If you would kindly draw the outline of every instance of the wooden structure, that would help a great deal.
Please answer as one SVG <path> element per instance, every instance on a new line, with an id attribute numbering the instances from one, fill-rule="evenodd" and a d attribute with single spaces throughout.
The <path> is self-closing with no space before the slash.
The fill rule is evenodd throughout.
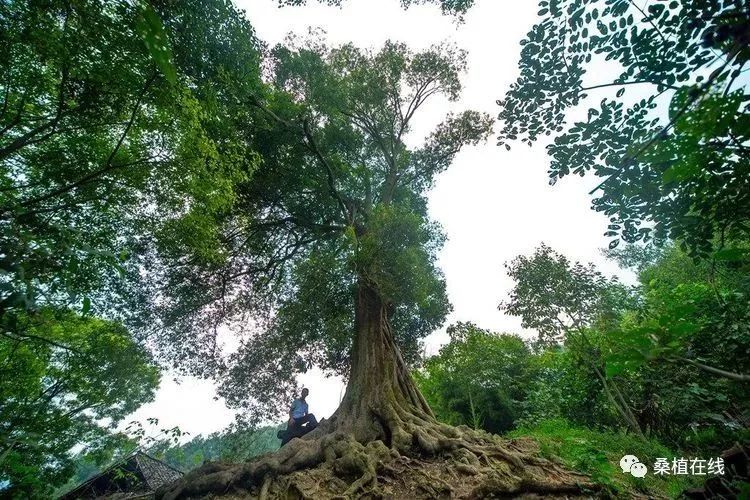
<path id="1" fill-rule="evenodd" d="M 167 464 L 141 451 L 137 451 L 116 462 L 101 472 L 95 475 L 62 496 L 58 500 L 91 499 L 108 499 L 112 500 L 129 499 L 143 499 L 152 498 L 155 491 L 162 486 L 170 483 L 180 478 L 183 473 Z"/>

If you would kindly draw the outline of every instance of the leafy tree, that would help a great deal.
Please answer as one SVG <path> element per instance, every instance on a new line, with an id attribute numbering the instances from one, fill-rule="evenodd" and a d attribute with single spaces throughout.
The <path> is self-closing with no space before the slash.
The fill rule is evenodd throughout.
<path id="1" fill-rule="evenodd" d="M 594 326 L 598 322 L 610 320 L 618 315 L 627 302 L 627 290 L 613 278 L 607 278 L 597 271 L 593 264 L 572 263 L 563 255 L 556 252 L 542 243 L 530 257 L 521 255 L 505 265 L 508 275 L 516 282 L 508 300 L 501 303 L 499 309 L 511 315 L 522 317 L 522 327 L 536 329 L 541 344 L 550 345 L 561 342 L 568 331 Z"/>
<path id="2" fill-rule="evenodd" d="M 519 312 L 543 325 L 552 324 L 560 306 L 567 304 L 565 319 L 558 323 L 564 335 L 562 345 L 542 349 L 531 360 L 534 376 L 529 382 L 520 420 L 521 425 L 533 426 L 548 419 L 562 418 L 577 425 L 616 430 L 622 423 L 680 448 L 720 450 L 741 438 L 741 430 L 747 423 L 748 405 L 745 374 L 748 370 L 746 354 L 750 340 L 747 330 L 747 269 L 736 261 L 696 261 L 674 246 L 655 252 L 626 248 L 608 252 L 622 261 L 640 269 L 638 286 L 627 300 L 614 302 L 619 307 L 590 308 L 591 313 L 583 327 L 575 327 L 575 311 L 586 311 L 568 290 L 591 290 L 601 274 L 591 265 L 585 274 L 555 252 L 543 247 L 532 258 L 516 258 L 514 271 L 519 280 L 512 299 L 532 306 L 518 308 Z M 572 288 L 571 281 L 588 283 L 586 287 Z M 603 310 L 607 321 L 596 320 Z"/>
<path id="3" fill-rule="evenodd" d="M 231 182 L 248 177 L 258 160 L 235 125 L 246 118 L 237 111 L 237 95 L 261 87 L 258 44 L 247 22 L 228 1 L 155 2 L 46 0 L 39 2 L 8 1 L 0 5 L 0 40 L 5 48 L 0 58 L 0 312 L 2 364 L 19 369 L 12 380 L 3 379 L 0 424 L 3 428 L 3 486 L 34 492 L 34 482 L 53 484 L 69 470 L 68 452 L 73 445 L 102 449 L 109 435 L 93 421 L 102 417 L 114 422 L 151 397 L 157 375 L 143 349 L 151 320 L 142 306 L 154 291 L 141 280 L 143 269 L 136 258 L 147 245 L 148 235 L 168 231 L 169 222 L 189 214 L 193 229 L 206 227 L 202 213 L 220 210 L 232 196 Z M 126 323 L 129 329 L 91 318 L 91 314 Z"/>
<path id="4" fill-rule="evenodd" d="M 471 424 L 483 417 L 501 415 L 501 420 L 486 418 L 481 424 L 486 430 L 507 417 L 506 398 L 493 398 L 494 393 L 512 390 L 521 396 L 513 407 L 518 418 L 512 422 L 519 427 L 509 435 L 521 439 L 532 437 L 541 444 L 543 454 L 560 459 L 575 470 L 584 471 L 607 492 L 622 496 L 635 492 L 676 496 L 687 487 L 699 484 L 698 480 L 675 475 L 669 482 L 660 477 L 648 483 L 621 474 L 617 464 L 622 455 L 634 453 L 646 463 L 652 463 L 657 457 L 718 453 L 743 435 L 728 426 L 729 422 L 711 421 L 710 413 L 728 411 L 727 400 L 739 401 L 738 394 L 727 390 L 726 384 L 716 383 L 718 379 L 701 380 L 688 365 L 683 372 L 662 369 L 630 371 L 619 379 L 625 392 L 634 402 L 634 411 L 642 426 L 650 432 L 647 440 L 622 431 L 621 419 L 602 392 L 601 384 L 574 342 L 530 352 L 519 338 L 511 335 L 495 335 L 465 323 L 450 326 L 451 340 L 438 355 L 427 359 L 423 370 L 416 372 L 417 383 L 439 418 L 445 422 Z M 590 331 L 589 338 L 603 352 L 618 344 L 618 338 L 607 332 Z M 471 400 L 477 401 L 476 414 L 471 412 Z M 663 445 L 666 441 L 670 443 L 670 450 Z"/>
<path id="5" fill-rule="evenodd" d="M 411 378 L 408 364 L 417 358 L 419 340 L 437 327 L 449 309 L 443 279 L 435 265 L 435 254 L 443 239 L 437 227 L 427 219 L 425 192 L 437 174 L 446 169 L 463 146 L 482 142 L 490 132 L 492 119 L 472 110 L 450 115 L 418 147 L 406 145 L 414 117 L 435 96 L 457 100 L 465 54 L 446 45 L 414 53 L 401 44 L 389 42 L 379 51 L 365 51 L 348 44 L 330 49 L 315 40 L 306 39 L 272 49 L 268 75 L 275 91 L 247 102 L 263 116 L 252 124 L 253 147 L 264 159 L 249 182 L 236 185 L 237 197 L 231 208 L 214 219 L 220 236 L 211 242 L 210 251 L 191 245 L 195 240 L 189 232 L 162 246 L 161 260 L 151 274 L 161 282 L 167 341 L 204 367 L 207 359 L 216 359 L 218 325 L 252 326 L 235 353 L 216 362 L 216 373 L 222 375 L 219 390 L 228 402 L 254 421 L 286 411 L 296 375 L 314 365 L 349 377 L 346 392 L 335 414 L 302 440 L 293 440 L 278 452 L 245 465 L 240 487 L 273 489 L 281 496 L 288 484 L 264 480 L 268 473 L 286 473 L 339 456 L 335 473 L 359 477 L 343 494 L 350 495 L 378 486 L 371 483 L 382 445 L 406 454 L 464 448 L 471 442 L 497 449 L 499 442 L 480 443 L 478 435 L 439 424 Z M 227 488 L 235 474 L 206 465 L 172 488 L 169 495 L 201 495 Z M 521 476 L 534 473 L 519 460 L 515 461 Z"/>
<path id="6" fill-rule="evenodd" d="M 571 342 L 562 347 L 549 347 L 535 354 L 530 361 L 531 371 L 535 376 L 529 381 L 517 425 L 524 427 L 535 427 L 548 420 L 563 419 L 580 427 L 616 430 L 621 428 L 623 419 L 602 390 L 602 383 L 590 361 L 591 353 L 579 344 Z"/>
<path id="7" fill-rule="evenodd" d="M 691 255 L 705 255 L 716 249 L 732 248 L 733 239 L 746 240 L 750 215 L 750 193 L 748 189 L 750 124 L 746 80 L 741 76 L 748 59 L 748 10 L 744 2 L 717 0 L 654 2 L 646 6 L 626 0 L 540 0 L 540 20 L 523 40 L 519 77 L 502 100 L 500 144 L 518 140 L 530 145 L 544 135 L 555 138 L 547 147 L 551 159 L 550 184 L 567 175 L 593 172 L 603 180 L 590 192 L 597 194 L 592 207 L 611 218 L 607 235 L 628 241 L 679 241 Z M 595 102 L 584 119 L 577 119 L 568 127 L 569 110 Z M 617 75 L 613 78 L 601 80 L 609 68 Z"/>
<path id="8" fill-rule="evenodd" d="M 736 371 L 747 373 L 749 368 L 745 361 L 744 351 L 750 335 L 746 327 L 749 310 L 747 306 L 748 283 L 747 268 L 734 262 L 693 262 L 686 254 L 673 247 L 664 252 L 662 256 L 651 265 L 642 270 L 640 278 L 644 296 L 643 305 L 637 317 L 625 325 L 628 330 L 625 337 L 634 344 L 619 362 L 612 359 L 610 369 L 615 371 L 622 370 L 629 362 L 637 364 L 651 358 L 665 359 L 690 364 L 710 373 L 740 381 L 749 381 L 748 376 Z M 706 361 L 731 369 L 727 370 L 704 363 Z"/>
<path id="9" fill-rule="evenodd" d="M 532 376 L 530 372 L 530 351 L 520 337 L 507 334 L 498 335 L 481 329 L 470 323 L 458 323 L 447 328 L 451 341 L 441 348 L 439 354 L 426 360 L 422 369 L 416 372 L 415 377 L 418 385 L 438 419 L 454 425 L 463 424 L 495 433 L 500 433 L 512 429 L 520 413 L 528 384 Z"/>
<path id="10" fill-rule="evenodd" d="M 122 440 L 122 436 L 111 432 L 121 420 L 144 403 L 152 400 L 159 381 L 159 372 L 148 352 L 133 342 L 128 331 L 118 324 L 91 317 L 82 318 L 73 313 L 61 314 L 45 309 L 30 317 L 23 317 L 18 328 L 26 334 L 23 338 L 6 337 L 0 343 L 0 427 L 0 493 L 11 498 L 43 497 L 49 494 L 54 486 L 62 483 L 71 475 L 73 464 L 72 447 L 84 445 L 83 453 L 90 455 L 108 448 Z"/>
<path id="11" fill-rule="evenodd" d="M 204 249 L 192 247 L 189 259 L 172 262 L 166 252 L 168 286 L 164 290 L 178 314 L 168 309 L 174 334 L 185 340 L 182 349 L 210 354 L 215 346 L 215 323 L 244 317 L 248 312 L 275 310 L 268 327 L 253 335 L 228 361 L 228 373 L 220 389 L 231 404 L 253 409 L 254 416 L 277 414 L 286 405 L 296 374 L 315 364 L 350 376 L 350 386 L 338 415 L 341 426 L 369 440 L 383 432 L 355 416 L 370 414 L 374 405 L 401 403 L 425 411 L 424 401 L 416 395 L 395 341 L 400 344 L 407 361 L 415 359 L 419 339 L 439 325 L 448 309 L 442 278 L 434 265 L 434 254 L 442 239 L 435 225 L 428 221 L 423 193 L 436 173 L 446 168 L 463 145 L 479 142 L 489 133 L 490 119 L 472 111 L 449 116 L 419 149 L 409 149 L 404 142 L 415 114 L 434 94 L 456 99 L 461 88 L 458 77 L 463 65 L 463 53 L 440 47 L 416 55 L 401 44 L 389 43 L 378 53 L 363 52 L 349 45 L 330 50 L 308 41 L 305 49 L 275 48 L 273 52 L 274 85 L 299 100 L 293 103 L 285 94 L 274 94 L 253 103 L 266 119 L 266 129 L 258 127 L 256 147 L 264 161 L 249 183 L 238 185 L 237 203 L 215 223 L 222 233 L 208 259 L 198 253 Z M 198 317 L 212 319 L 200 336 L 193 335 Z M 190 248 L 193 234 L 183 234 L 182 247 Z M 394 391 L 390 396 L 382 392 L 387 387 Z"/>
<path id="12" fill-rule="evenodd" d="M 613 332 L 605 354 L 608 375 L 622 374 L 639 382 L 633 386 L 639 393 L 640 421 L 665 438 L 679 444 L 714 446 L 718 443 L 730 444 L 739 429 L 746 425 L 748 410 L 747 385 L 750 368 L 747 363 L 747 351 L 750 344 L 750 333 L 747 328 L 748 306 L 748 269 L 733 261 L 723 262 L 695 261 L 676 247 L 666 248 L 661 257 L 641 271 L 640 278 L 643 299 L 640 307 L 627 316 L 618 329 Z M 694 429 L 694 434 L 685 435 L 684 428 Z"/>
<path id="13" fill-rule="evenodd" d="M 580 361 L 589 366 L 600 383 L 611 404 L 621 415 L 625 423 L 635 432 L 642 436 L 642 431 L 631 409 L 630 404 L 614 380 L 609 380 L 605 374 L 600 350 L 592 338 L 591 326 L 597 325 L 605 328 L 618 320 L 628 299 L 628 292 L 613 278 L 608 280 L 590 264 L 586 266 L 579 263 L 571 264 L 568 259 L 545 245 L 541 245 L 531 257 L 519 256 L 506 266 L 509 274 L 516 282 L 510 294 L 510 300 L 501 304 L 499 308 L 522 318 L 522 326 L 538 329 L 542 346 L 563 340 L 566 346 L 570 346 Z"/>

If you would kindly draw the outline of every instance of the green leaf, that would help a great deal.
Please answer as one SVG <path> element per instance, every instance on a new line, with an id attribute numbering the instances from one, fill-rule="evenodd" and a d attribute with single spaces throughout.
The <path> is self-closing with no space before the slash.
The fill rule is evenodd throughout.
<path id="1" fill-rule="evenodd" d="M 700 167 L 693 163 L 682 162 L 672 166 L 663 172 L 662 179 L 664 183 L 679 182 L 688 180 L 695 176 L 700 174 Z"/>
<path id="2" fill-rule="evenodd" d="M 611 363 L 607 362 L 605 369 L 605 373 L 608 378 L 613 377 L 625 371 L 625 364 L 618 362 Z"/>
<path id="3" fill-rule="evenodd" d="M 673 96 L 669 105 L 669 119 L 674 121 L 677 117 L 677 114 L 682 111 L 692 98 L 693 87 L 681 87 Z"/>
<path id="4" fill-rule="evenodd" d="M 172 51 L 161 19 L 150 4 L 144 3 L 141 11 L 136 20 L 136 30 L 144 42 L 151 56 L 167 80 L 172 84 L 176 83 L 176 70 L 173 62 Z"/>

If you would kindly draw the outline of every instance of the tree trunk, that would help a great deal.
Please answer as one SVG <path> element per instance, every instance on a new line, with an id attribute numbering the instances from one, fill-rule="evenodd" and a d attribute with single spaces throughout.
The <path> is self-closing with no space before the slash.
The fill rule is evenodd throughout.
<path id="1" fill-rule="evenodd" d="M 361 278 L 358 286 L 355 307 L 355 337 L 352 349 L 350 374 L 345 394 L 339 407 L 331 419 L 332 426 L 337 430 L 353 434 L 356 440 L 362 443 L 380 439 L 390 448 L 394 440 L 393 432 L 398 432 L 398 423 L 408 419 L 434 423 L 434 417 L 427 403 L 415 384 L 395 342 L 388 315 L 388 305 L 374 287 Z M 394 436 L 398 439 L 407 436 Z"/>
<path id="2" fill-rule="evenodd" d="M 601 380 L 603 390 L 612 404 L 625 421 L 628 426 L 640 439 L 645 440 L 645 436 L 637 420 L 630 410 L 613 381 L 613 385 L 617 391 L 620 401 L 620 402 L 615 398 L 608 384 L 606 377 L 596 365 L 592 361 L 592 367 L 597 376 Z"/>

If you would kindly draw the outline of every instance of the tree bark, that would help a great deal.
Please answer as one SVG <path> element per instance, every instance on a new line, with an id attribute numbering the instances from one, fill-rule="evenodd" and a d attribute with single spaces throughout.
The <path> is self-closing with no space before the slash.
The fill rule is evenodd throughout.
<path id="1" fill-rule="evenodd" d="M 337 430 L 353 434 L 356 440 L 363 443 L 380 439 L 390 448 L 393 443 L 398 422 L 413 419 L 429 422 L 435 422 L 433 413 L 415 384 L 395 342 L 388 315 L 388 305 L 375 286 L 360 278 L 358 286 L 355 307 L 355 336 L 352 348 L 350 374 L 346 390 L 340 406 L 331 418 L 331 424 Z"/>

